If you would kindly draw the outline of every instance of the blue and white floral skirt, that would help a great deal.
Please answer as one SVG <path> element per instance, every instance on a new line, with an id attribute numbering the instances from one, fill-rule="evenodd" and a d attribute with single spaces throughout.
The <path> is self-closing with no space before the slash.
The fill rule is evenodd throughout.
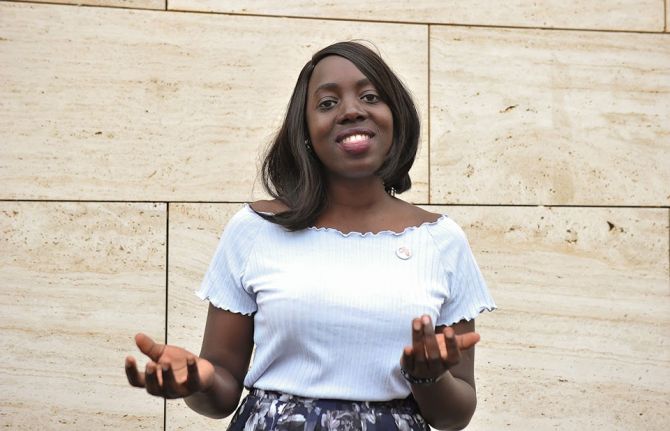
<path id="1" fill-rule="evenodd" d="M 229 431 L 395 431 L 425 431 L 430 429 L 419 413 L 417 405 L 411 397 L 404 400 L 394 400 L 386 402 L 365 402 L 323 399 L 312 399 L 257 389 L 252 389 L 237 410 L 228 428 Z"/>

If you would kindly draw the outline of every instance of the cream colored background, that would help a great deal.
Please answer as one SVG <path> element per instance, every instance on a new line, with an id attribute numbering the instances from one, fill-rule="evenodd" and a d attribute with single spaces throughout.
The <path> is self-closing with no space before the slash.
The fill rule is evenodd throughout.
<path id="1" fill-rule="evenodd" d="M 365 39 L 373 42 L 414 93 L 423 121 L 422 148 L 412 173 L 415 186 L 404 198 L 451 216 L 464 227 L 500 309 L 477 320 L 482 339 L 477 351 L 479 406 L 469 430 L 585 429 L 666 430 L 670 413 L 670 42 L 668 7 L 662 0 L 562 1 L 475 1 L 305 2 L 182 0 L 81 0 L 37 2 L 0 1 L 0 230 L 0 426 L 11 429 L 223 429 L 223 423 L 199 417 L 178 401 L 164 403 L 126 385 L 122 365 L 124 356 L 135 351 L 131 335 L 139 330 L 198 351 L 206 306 L 193 296 L 226 221 L 243 203 L 263 195 L 255 178 L 260 154 L 280 122 L 299 69 L 314 51 L 337 40 Z"/>

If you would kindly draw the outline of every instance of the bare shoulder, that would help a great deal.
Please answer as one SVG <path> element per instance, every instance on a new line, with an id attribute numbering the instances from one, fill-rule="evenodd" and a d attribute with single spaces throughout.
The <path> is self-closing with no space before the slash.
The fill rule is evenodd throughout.
<path id="1" fill-rule="evenodd" d="M 259 200 L 254 202 L 250 204 L 251 208 L 255 211 L 265 213 L 276 214 L 289 210 L 288 206 L 279 200 L 274 199 L 272 200 Z"/>
<path id="2" fill-rule="evenodd" d="M 436 221 L 443 215 L 436 213 L 430 212 L 418 206 L 402 201 L 400 201 L 402 206 L 401 212 L 406 220 L 411 224 L 418 225 L 424 223 L 431 223 Z"/>
<path id="3" fill-rule="evenodd" d="M 419 207 L 415 207 L 417 216 L 422 222 L 431 223 L 437 221 L 441 216 L 442 218 L 442 214 L 436 213 L 431 212 Z"/>

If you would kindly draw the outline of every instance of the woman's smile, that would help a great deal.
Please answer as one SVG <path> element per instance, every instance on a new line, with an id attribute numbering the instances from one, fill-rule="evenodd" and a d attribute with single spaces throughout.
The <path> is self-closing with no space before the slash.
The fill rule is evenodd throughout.
<path id="1" fill-rule="evenodd" d="M 336 138 L 336 141 L 340 147 L 344 152 L 353 156 L 361 155 L 367 152 L 372 144 L 372 140 L 375 136 L 375 133 L 371 129 L 357 128 L 351 128 L 353 129 L 348 129 L 338 134 Z"/>
<path id="2" fill-rule="evenodd" d="M 350 61 L 338 56 L 330 56 L 319 62 L 315 68 L 309 82 L 306 109 L 306 116 L 309 134 L 315 153 L 331 177 L 363 178 L 373 176 L 382 165 L 392 144 L 393 136 L 393 118 L 390 109 L 369 79 Z"/>

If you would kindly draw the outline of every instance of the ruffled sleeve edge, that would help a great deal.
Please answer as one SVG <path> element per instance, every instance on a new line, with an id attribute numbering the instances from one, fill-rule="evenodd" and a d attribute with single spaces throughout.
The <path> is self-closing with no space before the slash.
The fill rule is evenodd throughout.
<path id="1" fill-rule="evenodd" d="M 205 289 L 200 289 L 193 292 L 201 301 L 207 301 L 217 308 L 233 313 L 253 317 L 257 310 L 250 310 L 235 308 L 226 303 L 224 298 L 223 298 L 218 295 L 210 295 L 203 290 Z"/>
<path id="2" fill-rule="evenodd" d="M 476 318 L 480 315 L 485 312 L 492 312 L 498 308 L 494 303 L 484 305 L 474 306 L 465 312 L 462 312 L 461 314 L 444 319 L 437 319 L 435 326 L 450 326 L 461 321 L 470 321 Z"/>

